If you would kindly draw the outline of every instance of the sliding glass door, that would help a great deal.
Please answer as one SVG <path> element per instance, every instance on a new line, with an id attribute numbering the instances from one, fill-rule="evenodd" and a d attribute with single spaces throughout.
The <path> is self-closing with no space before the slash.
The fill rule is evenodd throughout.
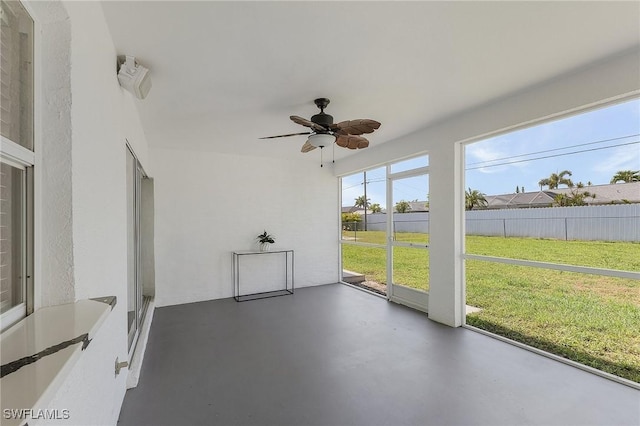
<path id="1" fill-rule="evenodd" d="M 127 243 L 128 265 L 128 290 L 127 301 L 128 341 L 130 352 L 134 348 L 140 326 L 142 322 L 144 306 L 141 253 L 141 204 L 142 182 L 144 175 L 141 165 L 129 149 L 127 149 Z"/>

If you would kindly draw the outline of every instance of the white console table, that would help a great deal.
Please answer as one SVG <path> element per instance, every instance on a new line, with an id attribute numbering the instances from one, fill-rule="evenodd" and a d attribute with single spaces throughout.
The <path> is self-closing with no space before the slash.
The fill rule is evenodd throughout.
<path id="1" fill-rule="evenodd" d="M 294 293 L 294 251 L 290 249 L 279 249 L 267 251 L 256 251 L 252 250 L 240 251 L 236 251 L 232 252 L 232 268 L 234 287 L 234 299 L 238 302 L 289 295 Z M 285 271 L 285 280 L 283 289 L 275 289 L 271 291 L 266 291 L 257 293 L 243 294 L 241 290 L 241 264 L 240 259 L 245 256 L 267 256 L 283 260 Z"/>

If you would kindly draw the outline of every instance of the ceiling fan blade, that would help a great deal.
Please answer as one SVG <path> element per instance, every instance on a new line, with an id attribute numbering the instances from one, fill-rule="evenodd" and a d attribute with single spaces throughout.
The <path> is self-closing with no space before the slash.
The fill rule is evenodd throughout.
<path id="1" fill-rule="evenodd" d="M 365 138 L 360 136 L 352 135 L 339 135 L 336 139 L 336 143 L 338 146 L 350 149 L 360 149 L 365 148 L 369 146 L 369 141 Z"/>
<path id="2" fill-rule="evenodd" d="M 306 141 L 301 150 L 302 153 L 307 153 L 317 148 L 308 141 Z"/>
<path id="3" fill-rule="evenodd" d="M 296 123 L 310 128 L 316 131 L 321 132 L 326 132 L 327 130 L 325 127 L 315 123 L 311 121 L 298 116 L 290 116 L 290 119 Z"/>
<path id="4" fill-rule="evenodd" d="M 365 138 L 361 137 L 358 143 L 357 149 L 361 149 L 366 148 L 369 146 L 369 141 Z"/>
<path id="5" fill-rule="evenodd" d="M 368 119 L 357 119 L 355 120 L 349 120 L 338 123 L 335 127 L 338 131 L 346 132 L 347 134 L 354 135 L 360 135 L 366 133 L 371 133 L 380 127 L 381 123 L 374 120 Z"/>
<path id="6" fill-rule="evenodd" d="M 266 139 L 277 138 L 294 136 L 301 135 L 308 135 L 312 133 L 313 132 L 303 132 L 299 133 L 287 134 L 275 136 L 264 137 L 258 138 L 261 139 Z"/>

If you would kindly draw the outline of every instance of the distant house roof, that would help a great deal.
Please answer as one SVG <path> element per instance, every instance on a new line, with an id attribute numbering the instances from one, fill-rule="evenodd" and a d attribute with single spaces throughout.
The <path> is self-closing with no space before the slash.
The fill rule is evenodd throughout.
<path id="1" fill-rule="evenodd" d="M 588 197 L 585 201 L 589 204 L 593 205 L 596 204 L 627 203 L 640 203 L 640 182 L 632 182 L 628 183 L 623 183 L 599 185 L 587 186 L 582 189 L 597 196 L 593 199 Z M 557 193 L 569 193 L 570 189 L 564 188 L 553 191 Z"/>
<path id="2" fill-rule="evenodd" d="M 552 206 L 555 198 L 559 194 L 567 194 L 571 193 L 572 189 L 568 188 L 561 188 L 552 190 L 496 195 L 489 195 L 485 197 L 487 201 L 487 208 L 492 209 L 519 208 L 548 207 Z M 597 185 L 586 186 L 580 189 L 573 188 L 572 190 L 585 191 L 595 195 L 595 198 L 589 197 L 585 198 L 585 203 L 589 205 L 594 205 L 624 203 L 640 203 L 640 182 Z"/>
<path id="3" fill-rule="evenodd" d="M 411 201 L 413 202 L 409 202 L 410 208 L 409 212 L 425 212 L 429 211 L 428 205 L 428 201 Z"/>
<path id="4" fill-rule="evenodd" d="M 352 213 L 356 212 L 360 209 L 359 207 L 351 206 L 344 206 L 341 208 L 341 212 L 344 213 Z"/>
<path id="5" fill-rule="evenodd" d="M 554 200 L 556 194 L 549 191 L 540 191 L 536 192 L 529 192 L 521 193 L 486 196 L 487 203 L 487 208 L 491 209 L 512 208 L 522 208 L 545 207 L 551 206 Z"/>
<path id="6" fill-rule="evenodd" d="M 341 212 L 344 213 L 354 213 L 362 215 L 364 215 L 365 211 L 361 207 L 351 206 L 345 206 L 341 207 Z M 375 214 L 371 211 L 370 207 L 368 210 L 367 208 L 367 214 Z M 385 213 L 386 209 L 382 209 L 381 213 Z"/>

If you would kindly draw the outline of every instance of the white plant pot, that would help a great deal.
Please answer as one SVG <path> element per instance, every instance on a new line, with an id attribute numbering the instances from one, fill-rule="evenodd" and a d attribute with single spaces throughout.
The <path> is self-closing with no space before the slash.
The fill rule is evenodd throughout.
<path id="1" fill-rule="evenodd" d="M 271 243 L 265 242 L 261 243 L 260 244 L 260 251 L 265 252 L 269 251 L 270 249 Z"/>

